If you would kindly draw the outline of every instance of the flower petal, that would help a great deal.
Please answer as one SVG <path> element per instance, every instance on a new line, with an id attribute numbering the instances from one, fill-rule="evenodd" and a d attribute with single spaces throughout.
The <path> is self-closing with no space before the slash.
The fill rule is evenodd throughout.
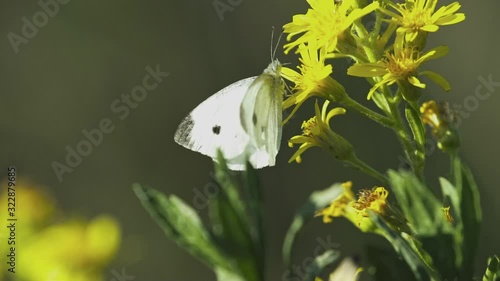
<path id="1" fill-rule="evenodd" d="M 439 46 L 437 47 L 432 49 L 423 55 L 418 59 L 418 63 L 420 64 L 426 61 L 439 58 L 445 56 L 448 52 L 449 49 L 448 46 Z"/>
<path id="2" fill-rule="evenodd" d="M 435 23 L 441 25 L 449 25 L 458 23 L 464 20 L 465 20 L 465 14 L 461 13 L 457 14 L 451 15 L 438 19 Z"/>
<path id="3" fill-rule="evenodd" d="M 437 73 L 432 71 L 423 71 L 418 74 L 420 75 L 424 75 L 431 79 L 433 81 L 440 86 L 447 92 L 451 90 L 451 87 L 449 83 L 444 77 Z"/>
<path id="4" fill-rule="evenodd" d="M 420 88 L 425 89 L 426 87 L 426 85 L 420 82 L 420 81 L 417 77 L 413 76 L 409 76 L 411 77 L 408 77 L 407 81 L 414 86 Z"/>
<path id="5" fill-rule="evenodd" d="M 329 124 L 329 120 L 334 116 L 344 114 L 346 113 L 346 110 L 344 108 L 338 107 L 329 111 L 324 121 L 327 124 Z"/>
<path id="6" fill-rule="evenodd" d="M 428 32 L 435 32 L 439 30 L 439 26 L 435 24 L 428 24 L 430 25 L 426 25 L 420 28 L 420 30 Z"/>
<path id="7" fill-rule="evenodd" d="M 348 68 L 347 73 L 349 75 L 359 77 L 376 77 L 385 75 L 387 72 L 387 70 L 384 64 L 380 63 L 365 63 L 361 64 L 355 64 Z"/>

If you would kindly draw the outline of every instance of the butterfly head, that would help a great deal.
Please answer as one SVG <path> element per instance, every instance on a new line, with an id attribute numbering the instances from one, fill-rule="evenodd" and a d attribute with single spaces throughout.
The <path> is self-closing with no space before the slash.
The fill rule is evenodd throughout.
<path id="1" fill-rule="evenodd" d="M 282 64 L 276 59 L 273 61 L 272 61 L 264 71 L 264 73 L 269 75 L 274 76 L 277 78 L 280 78 L 281 76 L 281 72 Z"/>

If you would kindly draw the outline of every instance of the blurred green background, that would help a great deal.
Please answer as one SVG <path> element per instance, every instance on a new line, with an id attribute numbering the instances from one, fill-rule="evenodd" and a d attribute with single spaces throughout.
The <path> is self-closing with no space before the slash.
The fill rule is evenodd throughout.
<path id="1" fill-rule="evenodd" d="M 211 179 L 212 162 L 209 158 L 187 150 L 174 143 L 173 135 L 181 119 L 200 102 L 223 87 L 242 78 L 260 74 L 270 61 L 271 30 L 291 21 L 292 15 L 305 12 L 308 6 L 304 0 L 266 0 L 218 1 L 236 5 L 219 17 L 211 1 L 125 1 L 67 0 L 34 36 L 18 46 L 17 54 L 7 35 L 11 32 L 22 35 L 23 17 L 30 19 L 42 8 L 36 1 L 0 1 L 0 35 L 1 84 L 0 103 L 0 178 L 5 178 L 7 166 L 16 165 L 19 174 L 49 187 L 63 209 L 90 217 L 103 213 L 111 214 L 120 221 L 123 233 L 122 247 L 107 276 L 112 277 L 111 271 L 124 269 L 139 280 L 214 280 L 214 275 L 203 265 L 167 239 L 141 206 L 130 188 L 133 181 L 147 184 L 166 193 L 174 193 L 192 204 L 196 189 L 202 192 Z M 425 98 L 442 99 L 463 107 L 481 83 L 478 77 L 500 82 L 499 1 L 462 1 L 466 22 L 443 28 L 438 33 L 430 35 L 428 46 L 450 45 L 450 54 L 423 67 L 444 75 L 452 85 L 452 93 L 445 93 L 430 83 Z M 355 189 L 370 188 L 377 183 L 372 179 L 345 167 L 318 149 L 312 149 L 305 154 L 301 164 L 286 164 L 293 151 L 283 142 L 276 167 L 260 170 L 265 193 L 268 240 L 268 280 L 281 280 L 283 272 L 280 250 L 285 232 L 296 209 L 313 190 L 325 188 L 334 182 L 353 180 Z M 497 170 L 500 153 L 500 87 L 492 87 L 488 98 L 479 102 L 477 109 L 469 110 L 460 127 L 463 143 L 462 156 L 471 165 L 480 185 L 484 218 L 478 264 L 483 270 L 487 256 L 500 252 L 499 228 L 500 200 L 499 178 Z M 332 127 L 355 145 L 358 156 L 380 170 L 399 167 L 402 152 L 393 133 L 349 111 L 345 116 L 334 118 Z M 344 219 L 324 226 L 319 219 L 310 224 L 299 239 L 296 263 L 313 254 L 318 239 L 335 241 L 344 253 L 358 253 L 367 239 Z M 110 118 L 115 128 L 71 173 L 65 173 L 59 181 L 51 165 L 54 161 L 64 163 L 68 145 L 74 148 L 84 137 L 81 130 L 97 129 L 102 118 Z M 147 66 L 157 66 L 171 74 L 122 120 L 110 107 L 113 102 L 142 82 Z M 349 61 L 334 61 L 334 77 L 346 86 L 349 94 L 364 103 L 368 84 L 344 74 Z M 437 182 L 437 176 L 446 174 L 449 168 L 447 158 L 436 150 L 428 159 L 427 174 L 431 182 Z M 309 100 L 284 130 L 284 140 L 300 132 L 300 121 L 313 115 L 313 100 Z M 277 54 L 282 62 L 296 64 L 296 57 Z M 452 1 L 440 1 L 441 6 Z"/>

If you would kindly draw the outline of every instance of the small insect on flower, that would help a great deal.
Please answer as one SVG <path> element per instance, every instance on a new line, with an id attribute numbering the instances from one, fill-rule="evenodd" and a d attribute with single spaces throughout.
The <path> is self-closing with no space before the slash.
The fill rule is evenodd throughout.
<path id="1" fill-rule="evenodd" d="M 452 215 L 451 214 L 450 210 L 450 206 L 446 207 L 443 207 L 442 209 L 445 217 L 448 222 L 453 223 L 454 221 L 454 219 Z"/>

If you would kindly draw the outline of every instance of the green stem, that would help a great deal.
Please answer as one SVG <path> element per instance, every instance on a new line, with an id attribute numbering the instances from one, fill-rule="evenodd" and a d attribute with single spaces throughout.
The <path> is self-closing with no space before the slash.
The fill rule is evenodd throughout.
<path id="1" fill-rule="evenodd" d="M 384 126 L 385 127 L 392 128 L 394 124 L 393 120 L 380 114 L 373 111 L 362 105 L 349 97 L 346 98 L 346 99 L 342 101 L 342 105 L 349 108 L 353 109 L 357 111 L 361 114 Z"/>
<path id="2" fill-rule="evenodd" d="M 416 162 L 414 155 L 414 149 L 411 138 L 409 133 L 403 124 L 403 120 L 400 114 L 398 109 L 398 105 L 393 99 L 387 88 L 388 87 L 384 87 L 384 91 L 383 92 L 389 105 L 390 111 L 391 111 L 391 115 L 394 121 L 394 125 L 393 128 L 396 134 L 402 145 L 407 158 L 409 161 L 414 172 L 417 172 L 418 170 Z"/>
<path id="3" fill-rule="evenodd" d="M 347 161 L 362 172 L 372 177 L 377 179 L 383 183 L 387 185 L 388 183 L 388 179 L 382 174 L 367 164 L 356 157 Z"/>
<path id="4" fill-rule="evenodd" d="M 392 95 L 390 89 L 386 86 L 383 87 L 383 94 L 388 104 L 390 113 L 390 117 L 392 117 L 393 121 L 392 127 L 401 143 L 406 156 L 408 160 L 411 164 L 412 170 L 419 176 L 418 168 L 414 155 L 413 156 L 414 149 L 411 137 L 407 129 L 403 124 L 402 118 L 399 112 L 398 107 L 399 101 L 395 100 Z M 376 63 L 379 59 L 377 56 L 376 48 L 377 48 L 376 44 L 362 44 L 363 49 L 369 62 Z M 367 34 L 360 32 L 358 34 L 361 39 L 367 41 Z M 376 14 L 377 18 L 381 16 L 380 14 Z M 377 78 L 373 78 L 375 82 L 377 82 Z"/>
<path id="5" fill-rule="evenodd" d="M 417 174 L 421 177 L 423 176 L 423 171 L 425 160 L 426 155 L 425 148 L 426 139 L 425 138 L 425 128 L 421 117 L 419 111 L 418 105 L 416 101 L 409 101 L 406 109 L 405 110 L 407 120 L 416 142 L 415 146 L 416 150 L 415 150 Z"/>

